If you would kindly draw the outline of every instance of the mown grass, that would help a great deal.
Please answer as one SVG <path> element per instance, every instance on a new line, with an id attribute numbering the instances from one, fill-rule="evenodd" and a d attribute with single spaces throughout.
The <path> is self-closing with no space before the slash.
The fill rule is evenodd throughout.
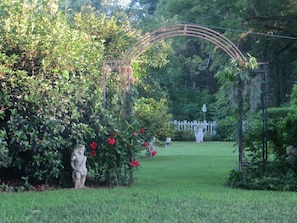
<path id="1" fill-rule="evenodd" d="M 237 167 L 237 152 L 233 153 L 236 149 L 232 143 L 220 142 L 207 142 L 199 144 L 192 142 L 174 142 L 171 148 L 158 148 L 158 153 L 156 157 L 152 158 L 143 157 L 141 161 L 141 168 L 136 173 L 135 183 L 129 188 L 118 188 L 108 189 L 104 188 L 77 190 L 70 189 L 50 190 L 44 192 L 0 193 L 0 222 L 69 222 L 73 223 L 80 222 L 114 222 L 125 222 L 129 223 L 136 222 L 175 222 L 179 223 L 198 222 L 283 222 L 297 222 L 297 194 L 292 192 L 252 191 L 232 189 L 223 185 L 231 169 Z"/>

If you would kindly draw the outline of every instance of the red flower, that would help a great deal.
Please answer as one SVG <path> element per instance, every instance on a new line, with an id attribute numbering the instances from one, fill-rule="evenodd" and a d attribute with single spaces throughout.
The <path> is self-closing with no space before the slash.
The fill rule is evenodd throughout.
<path id="1" fill-rule="evenodd" d="M 132 132 L 134 133 L 131 135 L 136 136 L 139 134 L 137 132 Z"/>
<path id="2" fill-rule="evenodd" d="M 144 147 L 148 147 L 148 143 L 147 142 L 143 142 L 142 146 Z"/>
<path id="3" fill-rule="evenodd" d="M 152 150 L 151 153 L 152 156 L 154 156 L 158 153 L 157 152 L 156 150 Z"/>
<path id="4" fill-rule="evenodd" d="M 90 156 L 95 156 L 96 154 L 96 150 L 91 150 L 90 152 Z"/>
<path id="5" fill-rule="evenodd" d="M 90 145 L 90 148 L 94 150 L 97 148 L 97 143 L 93 141 Z"/>
<path id="6" fill-rule="evenodd" d="M 115 144 L 116 140 L 113 138 L 108 138 L 108 144 L 113 145 Z"/>
<path id="7" fill-rule="evenodd" d="M 145 134 L 145 129 L 142 127 L 140 131 L 142 133 L 140 134 Z"/>
<path id="8" fill-rule="evenodd" d="M 138 161 L 136 160 L 132 160 L 131 162 L 131 166 L 136 167 L 138 167 L 140 165 Z"/>

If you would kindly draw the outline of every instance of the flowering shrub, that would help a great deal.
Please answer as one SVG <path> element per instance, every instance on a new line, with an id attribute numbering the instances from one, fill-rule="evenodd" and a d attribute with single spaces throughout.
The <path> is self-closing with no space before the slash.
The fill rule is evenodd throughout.
<path id="1" fill-rule="evenodd" d="M 47 4 L 41 4 L 37 7 L 27 1 L 23 3 L 19 1 L 0 1 L 0 7 L 3 11 L 1 21 L 0 31 L 1 47 L 0 59 L 1 65 L 0 70 L 0 183 L 7 182 L 12 178 L 30 184 L 45 184 L 72 187 L 70 156 L 74 147 L 78 144 L 85 144 L 88 150 L 88 163 L 90 172 L 97 180 L 109 185 L 129 185 L 133 180 L 133 174 L 138 158 L 138 152 L 142 149 L 141 144 L 149 141 L 144 139 L 149 131 L 145 131 L 141 126 L 149 127 L 143 122 L 140 127 L 136 123 L 124 124 L 127 120 L 121 119 L 123 104 L 122 79 L 112 71 L 106 83 L 107 98 L 106 109 L 102 107 L 101 76 L 101 65 L 107 50 L 106 46 L 95 38 L 93 33 L 88 31 L 101 27 L 97 36 L 108 35 L 109 27 L 113 26 L 117 27 L 116 32 L 122 32 L 126 34 L 126 30 L 115 24 L 104 19 L 97 19 L 96 14 L 90 13 L 90 18 L 96 18 L 92 21 L 85 18 L 75 19 L 70 26 L 62 13 L 57 13 L 53 22 L 49 13 Z M 145 115 L 136 117 L 139 123 L 141 117 L 149 117 Z M 131 33 L 126 38 L 134 38 Z"/>
<path id="2" fill-rule="evenodd" d="M 90 141 L 88 153 L 89 157 L 88 162 L 89 167 L 88 168 L 92 174 L 92 176 L 97 181 L 109 186 L 124 185 L 129 185 L 133 182 L 134 178 L 133 176 L 134 170 L 140 166 L 139 157 L 140 151 L 147 148 L 149 144 L 146 142 L 148 141 L 146 132 L 144 128 L 139 128 L 136 122 L 125 126 L 124 129 L 122 124 L 121 127 L 125 130 L 120 130 L 112 126 L 107 127 L 111 133 L 101 134 L 100 133 Z"/>
<path id="3" fill-rule="evenodd" d="M 131 162 L 131 166 L 136 167 L 138 167 L 140 165 L 138 161 L 136 160 L 132 160 Z"/>
<path id="4" fill-rule="evenodd" d="M 151 154 L 153 157 L 156 156 L 157 152 L 154 148 L 151 152 Z"/>
<path id="5" fill-rule="evenodd" d="M 143 134 L 144 135 L 145 134 L 145 130 L 143 126 L 140 131 L 142 135 Z"/>
<path id="6" fill-rule="evenodd" d="M 91 156 L 95 156 L 96 155 L 97 143 L 93 141 L 90 145 L 90 148 L 91 150 L 89 154 Z"/>
<path id="7" fill-rule="evenodd" d="M 116 141 L 114 138 L 108 138 L 108 144 L 110 145 L 114 145 Z"/>
<path id="8" fill-rule="evenodd" d="M 146 142 L 144 142 L 143 141 L 142 146 L 146 148 L 147 147 L 150 145 Z"/>
<path id="9" fill-rule="evenodd" d="M 90 145 L 90 147 L 92 150 L 96 150 L 98 145 L 97 144 L 97 143 L 93 141 Z"/>

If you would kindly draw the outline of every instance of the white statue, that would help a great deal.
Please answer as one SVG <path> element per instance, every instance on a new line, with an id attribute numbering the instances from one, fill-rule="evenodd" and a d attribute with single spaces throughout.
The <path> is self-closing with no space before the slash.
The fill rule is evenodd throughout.
<path id="1" fill-rule="evenodd" d="M 165 147 L 169 147 L 171 145 L 172 141 L 170 137 L 166 137 L 165 146 Z"/>
<path id="2" fill-rule="evenodd" d="M 287 147 L 286 148 L 286 156 L 287 154 L 286 160 L 291 162 L 295 160 L 297 157 L 297 148 L 291 145 Z"/>
<path id="3" fill-rule="evenodd" d="M 206 130 L 207 126 L 207 122 L 205 121 L 206 122 L 201 123 L 203 122 L 197 124 L 195 127 L 195 134 L 196 142 L 199 143 L 204 141 L 204 131 Z"/>
<path id="4" fill-rule="evenodd" d="M 84 145 L 78 145 L 74 150 L 72 154 L 71 155 L 71 165 L 73 169 L 72 176 L 75 188 L 84 188 L 85 183 L 87 174 L 86 162 L 87 160 L 86 156 L 84 155 L 85 147 Z"/>
<path id="5" fill-rule="evenodd" d="M 203 142 L 204 133 L 202 132 L 204 131 L 203 127 L 198 127 L 196 132 L 195 130 L 196 143 L 197 142 L 200 143 L 198 142 Z"/>

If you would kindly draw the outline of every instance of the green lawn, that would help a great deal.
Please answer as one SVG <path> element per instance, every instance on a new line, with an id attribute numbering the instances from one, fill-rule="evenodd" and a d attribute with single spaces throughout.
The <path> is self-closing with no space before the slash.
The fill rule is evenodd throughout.
<path id="1" fill-rule="evenodd" d="M 71 223 L 82 222 L 114 222 L 138 222 L 179 223 L 198 222 L 241 222 L 270 222 L 297 222 L 297 193 L 291 192 L 250 191 L 227 188 L 224 184 L 230 170 L 237 167 L 237 150 L 233 143 L 213 142 L 207 142 L 199 144 L 192 142 L 173 142 L 171 148 L 157 148 L 158 152 L 156 157 L 150 158 L 144 157 L 140 160 L 141 166 L 136 173 L 135 183 L 130 188 L 98 189 L 87 189 L 81 190 L 65 189 L 41 192 L 7 193 L 0 193 L 0 222 L 67 222 Z"/>

